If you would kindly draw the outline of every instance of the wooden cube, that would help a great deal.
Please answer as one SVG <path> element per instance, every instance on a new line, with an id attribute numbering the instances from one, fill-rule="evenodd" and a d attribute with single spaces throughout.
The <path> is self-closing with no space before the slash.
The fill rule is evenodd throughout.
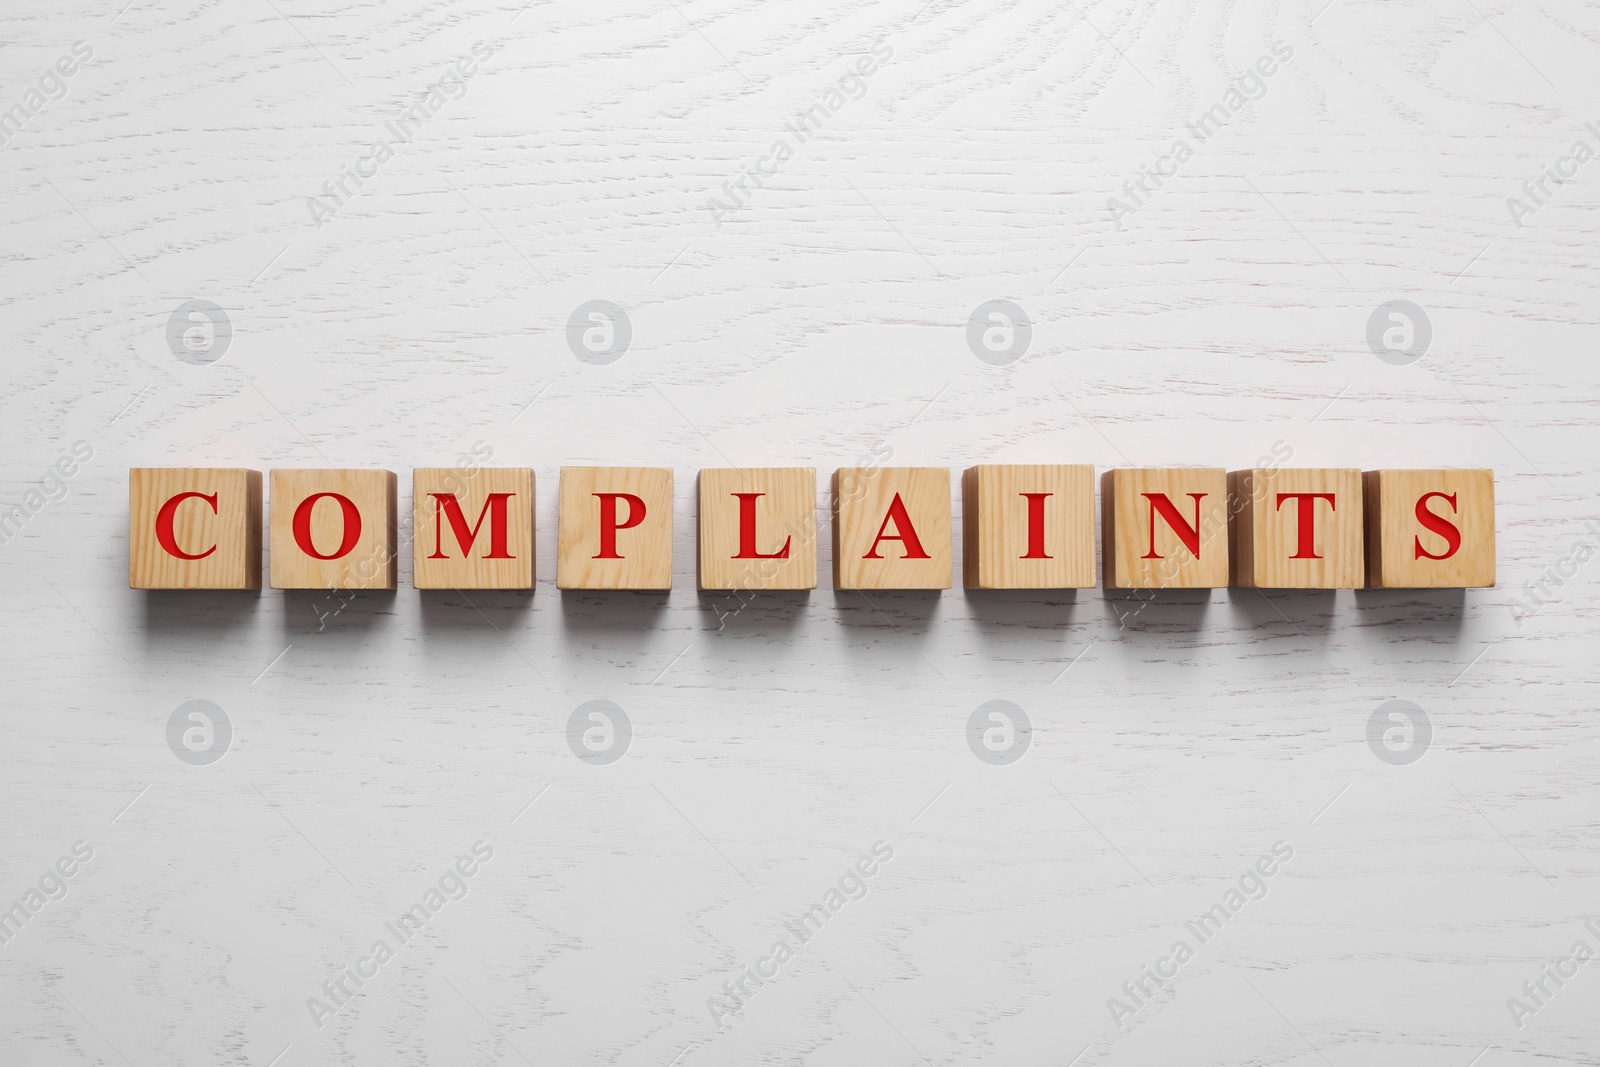
<path id="1" fill-rule="evenodd" d="M 396 589 L 397 561 L 396 539 L 397 479 L 393 472 L 380 469 L 277 469 L 270 471 L 270 583 L 275 589 Z"/>
<path id="2" fill-rule="evenodd" d="M 738 468 L 701 470 L 698 475 L 699 505 L 698 582 L 702 590 L 809 590 L 817 587 L 817 554 L 815 520 L 816 481 L 815 468 Z"/>
<path id="3" fill-rule="evenodd" d="M 535 583 L 534 472 L 527 468 L 419 468 L 413 470 L 413 586 L 419 589 L 531 589 Z"/>
<path id="4" fill-rule="evenodd" d="M 962 485 L 964 545 L 963 578 L 965 587 L 984 589 L 1048 589 L 1087 588 L 1095 586 L 1094 469 L 1091 465 L 980 465 L 965 470 Z"/>
<path id="5" fill-rule="evenodd" d="M 1365 491 L 1367 586 L 1375 588 L 1474 588 L 1494 586 L 1496 579 L 1494 484 L 1492 469 L 1401 469 L 1364 472 Z"/>
<path id="6" fill-rule="evenodd" d="M 840 468 L 833 477 L 833 576 L 836 589 L 948 589 L 952 584 L 951 478 L 948 468 Z"/>
<path id="7" fill-rule="evenodd" d="M 1364 528 L 1361 470 L 1354 468 L 1256 468 L 1228 473 L 1232 584 L 1243 587 L 1297 589 L 1346 589 L 1364 585 Z"/>
<path id="8" fill-rule="evenodd" d="M 1228 585 L 1229 569 L 1226 472 L 1220 468 L 1123 468 L 1105 472 L 1102 477 L 1103 581 L 1106 588 L 1216 588 Z"/>
<path id="9" fill-rule="evenodd" d="M 668 590 L 672 584 L 673 471 L 668 468 L 625 467 L 562 467 L 560 474 L 558 528 L 557 586 L 562 589 L 635 590 Z"/>
<path id="10" fill-rule="evenodd" d="M 129 474 L 129 585 L 135 589 L 261 589 L 262 478 L 260 471 L 235 468 L 131 468 Z"/>

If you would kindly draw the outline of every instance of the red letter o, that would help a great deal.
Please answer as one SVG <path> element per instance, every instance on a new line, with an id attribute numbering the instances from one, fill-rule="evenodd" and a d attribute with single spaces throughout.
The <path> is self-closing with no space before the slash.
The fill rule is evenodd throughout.
<path id="1" fill-rule="evenodd" d="M 314 494 L 304 499 L 296 509 L 293 519 L 292 528 L 294 540 L 304 553 L 319 560 L 332 560 L 345 556 L 354 548 L 360 537 L 362 522 L 359 510 L 349 498 L 339 493 L 325 492 Z M 344 532 L 340 546 L 334 553 L 325 555 L 317 551 L 311 536 L 311 521 L 314 505 L 324 497 L 335 499 L 342 509 Z"/>

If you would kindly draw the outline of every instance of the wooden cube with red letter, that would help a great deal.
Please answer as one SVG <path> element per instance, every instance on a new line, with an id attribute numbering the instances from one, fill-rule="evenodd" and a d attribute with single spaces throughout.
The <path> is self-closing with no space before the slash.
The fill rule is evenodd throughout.
<path id="1" fill-rule="evenodd" d="M 129 585 L 136 589 L 261 589 L 261 558 L 262 477 L 259 471 L 233 468 L 131 468 L 129 474 Z"/>
<path id="2" fill-rule="evenodd" d="M 952 584 L 951 482 L 949 468 L 839 468 L 833 478 L 833 568 L 836 589 L 948 589 Z"/>
<path id="3" fill-rule="evenodd" d="M 1353 468 L 1258 468 L 1228 473 L 1230 504 L 1230 550 L 1234 585 L 1261 588 L 1338 589 L 1362 587 L 1364 580 L 1364 527 L 1361 470 Z"/>
<path id="4" fill-rule="evenodd" d="M 534 472 L 527 468 L 421 468 L 413 470 L 413 587 L 420 589 L 531 589 L 535 583 Z"/>
<path id="5" fill-rule="evenodd" d="M 275 589 L 395 589 L 397 570 L 396 540 L 397 478 L 393 472 L 379 469 L 277 469 L 270 471 L 270 582 Z"/>
<path id="6" fill-rule="evenodd" d="M 1494 472 L 1488 469 L 1368 470 L 1364 475 L 1366 527 L 1367 586 L 1377 588 L 1474 588 L 1494 586 L 1496 579 Z"/>
<path id="7" fill-rule="evenodd" d="M 701 469 L 698 476 L 699 502 L 698 587 L 708 590 L 810 590 L 818 585 L 815 519 L 816 477 L 814 468 Z"/>
<path id="8" fill-rule="evenodd" d="M 1226 472 L 1220 468 L 1125 468 L 1108 471 L 1102 476 L 1103 582 L 1106 588 L 1215 588 L 1228 586 L 1229 570 Z"/>
<path id="9" fill-rule="evenodd" d="M 964 585 L 968 588 L 995 589 L 1046 589 L 1087 588 L 1095 586 L 1094 469 L 1089 465 L 981 465 L 966 469 L 963 476 Z"/>
<path id="10" fill-rule="evenodd" d="M 673 470 L 666 468 L 624 467 L 562 467 L 560 473 L 557 560 L 557 586 L 562 589 L 635 590 L 668 590 L 672 584 Z"/>

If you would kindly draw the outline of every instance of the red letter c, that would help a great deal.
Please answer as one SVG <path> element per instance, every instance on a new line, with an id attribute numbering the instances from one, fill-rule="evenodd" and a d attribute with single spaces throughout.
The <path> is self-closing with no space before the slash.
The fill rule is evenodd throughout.
<path id="1" fill-rule="evenodd" d="M 189 561 L 205 558 L 216 550 L 216 543 L 201 553 L 193 554 L 184 551 L 177 543 L 174 528 L 175 516 L 178 506 L 187 499 L 196 498 L 206 501 L 215 515 L 218 510 L 218 495 L 214 493 L 208 495 L 195 491 L 186 491 L 169 498 L 158 511 L 156 522 L 156 532 L 159 544 L 170 556 Z"/>

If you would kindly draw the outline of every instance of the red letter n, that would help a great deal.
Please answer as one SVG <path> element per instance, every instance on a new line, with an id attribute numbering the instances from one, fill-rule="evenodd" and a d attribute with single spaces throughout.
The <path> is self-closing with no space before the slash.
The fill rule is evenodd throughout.
<path id="1" fill-rule="evenodd" d="M 1186 522 L 1166 493 L 1141 493 L 1151 504 L 1149 527 L 1149 550 L 1141 559 L 1159 559 L 1164 557 L 1154 549 L 1155 521 L 1157 512 L 1195 559 L 1200 557 L 1200 503 L 1207 493 L 1186 493 L 1193 501 L 1195 518 L 1192 525 Z"/>

